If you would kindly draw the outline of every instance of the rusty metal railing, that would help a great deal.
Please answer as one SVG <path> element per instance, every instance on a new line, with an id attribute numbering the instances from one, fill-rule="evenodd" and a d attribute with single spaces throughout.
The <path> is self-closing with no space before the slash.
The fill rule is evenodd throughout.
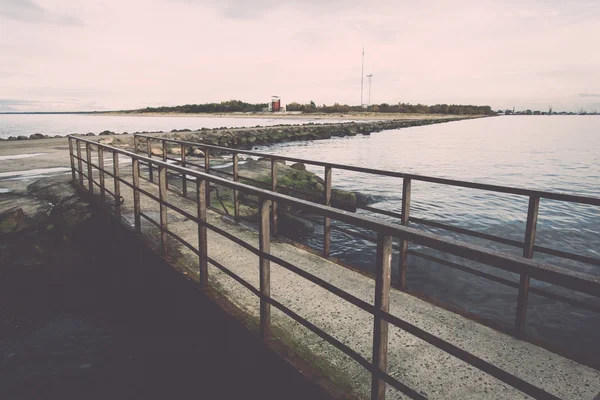
<path id="1" fill-rule="evenodd" d="M 271 306 L 276 308 L 352 358 L 372 374 L 371 400 L 384 400 L 386 383 L 413 399 L 426 399 L 423 395 L 387 373 L 387 349 L 389 324 L 405 331 L 537 399 L 558 399 L 558 397 L 388 312 L 391 283 L 391 263 L 392 237 L 450 254 L 584 293 L 600 298 L 600 278 L 573 272 L 525 258 L 505 254 L 404 226 L 392 224 L 252 186 L 225 179 L 151 158 L 75 136 L 68 136 L 73 181 L 94 195 L 94 186 L 99 187 L 101 200 L 108 194 L 114 198 L 115 216 L 120 220 L 121 212 L 120 184 L 124 184 L 133 190 L 134 223 L 136 232 L 141 232 L 141 217 L 147 219 L 160 230 L 161 254 L 166 256 L 169 251 L 167 237 L 171 236 L 194 252 L 198 257 L 200 287 L 205 288 L 209 285 L 207 264 L 212 264 L 260 298 L 260 334 L 265 340 L 271 336 Z M 270 253 L 271 228 L 270 207 L 275 202 L 288 205 L 299 206 L 315 214 L 376 232 L 377 249 L 374 304 L 369 303 Z M 372 315 L 374 319 L 372 354 L 371 362 L 351 348 L 270 296 L 270 265 L 271 261 L 323 288 Z M 255 247 L 207 221 L 208 187 L 211 183 L 256 196 L 259 200 L 259 247 Z M 258 256 L 259 264 L 260 286 L 256 288 L 207 254 L 207 229 L 214 231 Z M 193 215 L 167 201 L 167 171 L 188 177 L 196 184 L 195 200 L 197 205 L 197 214 Z M 198 225 L 198 248 L 169 230 L 167 208 L 178 212 Z M 158 197 L 140 187 L 140 166 L 141 162 L 157 171 Z M 154 221 L 142 212 L 140 201 L 141 194 L 159 203 L 160 209 L 160 221 Z M 132 183 L 120 177 L 119 155 L 132 159 Z M 105 153 L 111 153 L 114 161 L 112 171 L 103 168 Z M 104 174 L 113 177 L 114 191 L 105 187 Z M 92 164 L 92 147 L 98 151 L 98 164 Z M 94 180 L 93 169 L 98 171 L 99 181 Z M 82 156 L 81 145 L 85 146 L 86 158 Z M 82 165 L 87 166 L 87 174 Z"/>
<path id="2" fill-rule="evenodd" d="M 145 134 L 134 134 L 134 152 L 139 152 L 140 138 L 146 141 L 146 156 L 152 157 L 152 140 L 162 144 L 162 160 L 176 162 L 183 166 L 201 168 L 207 173 L 211 172 L 210 160 L 211 152 L 232 154 L 232 173 L 217 171 L 222 175 L 230 176 L 235 182 L 239 182 L 239 154 L 270 159 L 271 165 L 271 181 L 269 189 L 274 192 L 283 189 L 278 184 L 276 162 L 283 160 L 293 162 L 299 162 L 324 168 L 324 192 L 322 204 L 330 207 L 332 196 L 332 175 L 334 169 L 344 170 L 402 179 L 402 197 L 401 214 L 368 206 L 356 206 L 368 211 L 387 216 L 398 218 L 403 226 L 408 226 L 412 222 L 484 239 L 503 244 L 521 248 L 523 257 L 533 259 L 534 251 L 584 263 L 600 266 L 600 259 L 546 247 L 535 245 L 537 223 L 540 199 L 548 199 L 596 206 L 600 206 L 600 198 L 471 182 L 367 168 L 270 154 L 153 136 Z M 410 216 L 411 188 L 413 180 L 451 186 L 505 193 L 528 197 L 529 201 L 524 238 L 523 242 L 518 241 L 425 219 Z M 520 280 L 516 282 L 463 265 L 409 249 L 407 240 L 400 240 L 399 245 L 393 245 L 399 252 L 399 289 L 405 289 L 408 266 L 407 256 L 411 255 L 511 287 L 518 288 L 517 311 L 514 324 L 513 335 L 523 338 L 529 292 L 595 312 L 600 313 L 600 306 L 542 289 L 530 287 L 530 276 L 520 273 Z M 332 225 L 329 217 L 323 216 L 323 256 L 328 257 L 330 252 L 332 228 L 350 235 L 359 236 L 365 240 L 375 243 L 377 238 Z M 195 163 L 186 158 L 187 149 L 196 148 L 203 150 L 204 156 L 203 164 Z M 168 142 L 180 146 L 181 158 L 168 157 Z M 277 201 L 272 204 L 272 230 L 277 233 Z M 238 221 L 239 213 L 239 200 L 238 191 L 234 189 L 234 217 Z M 182 189 L 185 196 L 187 192 L 187 178 L 182 174 Z M 243 179 L 264 187 L 264 182 Z M 210 196 L 207 200 L 210 207 Z"/>

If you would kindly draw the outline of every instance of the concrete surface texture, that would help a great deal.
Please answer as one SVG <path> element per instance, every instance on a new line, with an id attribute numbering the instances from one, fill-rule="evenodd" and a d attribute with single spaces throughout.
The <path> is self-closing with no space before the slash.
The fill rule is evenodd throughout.
<path id="1" fill-rule="evenodd" d="M 392 288 L 389 312 L 563 399 L 592 399 L 600 390 L 600 372 L 526 342 L 519 340 Z M 390 325 L 389 346 L 389 374 L 431 399 L 522 399 L 528 396 L 425 342 Z M 370 360 L 372 343 L 373 317 L 349 303 L 278 265 L 271 263 L 271 294 L 277 300 Z M 341 352 L 272 307 L 272 322 L 274 334 L 296 352 L 330 377 L 335 382 L 361 398 L 369 398 L 371 376 L 366 370 Z M 271 240 L 271 253 L 372 304 L 374 295 L 374 281 L 364 276 L 287 243 Z M 253 285 L 259 287 L 259 258 L 221 235 L 208 230 L 208 255 Z M 243 310 L 251 326 L 256 326 L 259 313 L 257 297 L 209 263 L 209 285 Z M 170 237 L 169 254 L 176 269 L 193 277 L 198 275 L 198 256 Z M 258 233 L 250 227 L 239 225 L 209 210 L 209 222 L 258 248 Z M 197 248 L 197 228 L 196 223 L 169 209 L 167 228 Z M 124 201 L 122 211 L 125 223 L 133 224 L 133 198 L 131 189 L 122 184 L 121 191 Z M 196 216 L 196 203 L 169 191 L 166 200 Z M 142 218 L 143 237 L 157 250 L 160 240 L 156 227 Z M 155 201 L 141 194 L 141 210 L 155 221 L 159 221 L 159 206 Z M 158 187 L 142 178 L 140 187 L 158 197 Z M 387 399 L 407 398 L 388 385 Z M 129 167 L 123 167 L 121 172 L 130 182 Z M 106 186 L 112 189 L 113 181 L 107 175 Z M 195 193 L 195 184 L 189 183 L 189 191 Z M 107 156 L 106 167 L 111 165 Z M 143 169 L 142 177 L 148 176 Z"/>

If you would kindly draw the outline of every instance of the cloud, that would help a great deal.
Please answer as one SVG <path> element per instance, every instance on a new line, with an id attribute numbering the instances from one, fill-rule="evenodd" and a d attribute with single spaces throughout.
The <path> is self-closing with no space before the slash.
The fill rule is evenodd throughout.
<path id="1" fill-rule="evenodd" d="M 82 21 L 75 17 L 64 14 L 55 13 L 47 10 L 37 4 L 32 0 L 0 0 L 0 17 L 3 17 L 17 21 L 35 23 L 48 23 L 62 25 L 81 25 Z"/>
<path id="2" fill-rule="evenodd" d="M 580 93 L 579 96 L 582 97 L 590 97 L 594 98 L 595 97 L 599 97 L 600 99 L 600 93 Z"/>
<path id="3" fill-rule="evenodd" d="M 361 0 L 330 0 L 326 1 L 318 0 L 290 0 L 284 1 L 262 0 L 218 0 L 212 1 L 211 7 L 217 7 L 224 16 L 233 19 L 252 19 L 259 18 L 270 12 L 284 8 L 291 9 L 297 12 L 310 13 L 317 14 L 344 11 L 355 7 L 361 4 Z M 207 3 L 211 3 L 204 0 L 175 0 L 182 2 L 206 6 Z"/>

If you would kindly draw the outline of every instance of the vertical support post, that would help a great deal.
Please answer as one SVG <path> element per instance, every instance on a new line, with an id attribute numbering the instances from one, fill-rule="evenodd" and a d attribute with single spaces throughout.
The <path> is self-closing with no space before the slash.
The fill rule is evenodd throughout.
<path id="1" fill-rule="evenodd" d="M 99 172 L 100 192 L 101 200 L 104 205 L 106 194 L 105 182 L 104 163 L 104 154 L 102 146 L 98 146 L 98 162 Z"/>
<path id="2" fill-rule="evenodd" d="M 536 228 L 539 208 L 539 197 L 531 196 L 529 199 L 528 211 L 524 242 L 523 257 L 529 258 L 533 258 L 536 232 Z M 524 333 L 524 328 L 526 316 L 530 280 L 529 276 L 524 273 L 521 273 L 520 277 L 515 324 L 514 335 L 518 337 L 522 337 Z"/>
<path id="3" fill-rule="evenodd" d="M 182 182 L 182 188 L 183 196 L 187 198 L 187 175 L 186 173 L 182 173 L 182 178 L 181 176 Z M 186 167 L 186 156 L 185 145 L 181 143 L 181 163 L 182 167 Z"/>
<path id="4" fill-rule="evenodd" d="M 239 180 L 239 158 L 238 153 L 234 153 L 233 156 L 233 180 L 236 182 L 240 181 Z M 234 217 L 235 221 L 239 221 L 239 207 L 240 203 L 239 198 L 239 192 L 236 190 L 234 190 Z"/>
<path id="5" fill-rule="evenodd" d="M 134 152 L 136 155 L 138 152 L 138 137 L 134 134 L 133 140 Z"/>
<path id="6" fill-rule="evenodd" d="M 277 192 L 277 159 L 271 156 L 271 189 L 273 192 Z M 278 231 L 277 202 L 272 202 L 272 214 L 271 218 L 272 218 L 271 232 L 273 235 L 277 235 Z"/>
<path id="7" fill-rule="evenodd" d="M 207 184 L 207 180 L 202 180 L 197 177 L 197 187 L 196 198 L 197 202 L 198 230 L 199 267 L 199 276 L 200 286 L 205 289 L 208 285 L 207 251 L 207 229 L 203 222 L 206 222 L 206 198 L 205 196 L 206 192 L 205 188 Z"/>
<path id="8" fill-rule="evenodd" d="M 79 181 L 81 187 L 83 187 L 83 167 L 82 158 L 81 147 L 81 143 L 78 139 L 74 139 L 76 143 L 76 150 L 78 159 L 78 163 Z"/>
<path id="9" fill-rule="evenodd" d="M 374 316 L 373 347 L 373 363 L 374 371 L 372 377 L 371 400 L 384 400 L 386 386 L 385 381 L 379 378 L 375 372 L 379 370 L 387 373 L 388 333 L 388 322 L 381 318 L 380 311 L 389 312 L 389 296 L 391 281 L 392 237 L 378 234 L 377 241 L 377 249 L 375 279 L 375 300 L 374 305 L 376 310 Z"/>
<path id="10" fill-rule="evenodd" d="M 136 157 L 132 161 L 133 185 L 134 209 L 135 232 L 141 233 L 140 206 L 140 193 L 138 189 L 139 187 L 140 172 L 139 161 Z"/>
<path id="11" fill-rule="evenodd" d="M 146 137 L 147 143 L 147 156 L 150 158 L 152 158 L 152 152 L 151 141 L 150 137 Z M 148 165 L 148 169 L 149 179 L 150 182 L 153 182 L 153 169 L 151 161 Z"/>
<path id="12" fill-rule="evenodd" d="M 210 161 L 209 148 L 204 148 L 205 171 L 207 175 L 208 174 L 210 173 Z M 205 186 L 206 198 L 206 206 L 209 207 L 211 206 L 210 189 L 210 183 L 211 182 L 207 181 Z"/>
<path id="13" fill-rule="evenodd" d="M 117 220 L 120 221 L 121 217 L 121 211 L 120 192 L 119 169 L 119 155 L 115 150 L 113 153 L 113 171 L 114 179 L 115 213 Z"/>
<path id="14" fill-rule="evenodd" d="M 167 169 L 164 165 L 159 165 L 158 179 L 159 193 L 160 219 L 161 241 L 161 255 L 166 256 L 168 251 L 167 240 L 168 239 L 167 232 L 167 208 L 164 202 L 166 201 L 167 185 L 166 187 L 167 175 Z"/>
<path id="15" fill-rule="evenodd" d="M 261 294 L 260 303 L 260 332 L 261 336 L 265 341 L 270 335 L 270 305 L 264 297 L 270 297 L 270 261 L 266 259 L 261 254 L 259 267 L 260 271 L 260 290 Z M 259 201 L 259 249 L 261 252 L 268 253 L 270 252 L 270 211 L 271 201 L 260 198 Z"/>
<path id="16" fill-rule="evenodd" d="M 331 198 L 332 176 L 332 169 L 329 165 L 325 167 L 324 178 L 325 183 L 324 192 L 324 205 L 330 207 L 331 205 Z M 323 251 L 324 257 L 330 257 L 331 237 L 331 219 L 327 215 L 324 219 L 324 236 Z"/>
<path id="17" fill-rule="evenodd" d="M 162 161 L 166 163 L 167 161 L 167 144 L 166 140 L 163 139 L 162 142 Z M 165 175 L 165 184 L 164 182 L 165 188 L 168 188 L 168 175 Z M 159 168 L 159 175 L 160 173 L 160 166 Z"/>
<path id="18" fill-rule="evenodd" d="M 74 152 L 73 143 L 73 139 L 70 137 L 68 137 L 68 141 L 70 157 L 71 168 L 72 176 L 72 181 L 74 182 L 76 181 L 75 166 L 75 160 L 73 150 Z"/>
<path id="19" fill-rule="evenodd" d="M 91 145 L 88 143 L 86 143 L 86 157 L 87 161 L 88 181 L 88 189 L 90 193 L 93 193 L 93 177 L 91 151 Z"/>
<path id="20" fill-rule="evenodd" d="M 411 187 L 411 178 L 403 177 L 403 184 L 402 206 L 401 215 L 401 223 L 403 226 L 407 226 L 409 222 L 410 216 Z M 408 240 L 400 240 L 399 275 L 399 285 L 400 289 L 405 289 L 406 287 L 407 260 L 408 252 Z"/>

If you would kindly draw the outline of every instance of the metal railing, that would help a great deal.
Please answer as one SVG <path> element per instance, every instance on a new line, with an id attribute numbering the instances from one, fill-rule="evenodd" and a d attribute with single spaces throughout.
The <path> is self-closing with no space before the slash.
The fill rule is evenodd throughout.
<path id="1" fill-rule="evenodd" d="M 299 162 L 324 168 L 324 187 L 322 205 L 331 206 L 332 198 L 332 175 L 334 169 L 391 177 L 402 179 L 402 195 L 401 214 L 368 206 L 356 206 L 368 211 L 400 219 L 400 224 L 407 226 L 412 222 L 471 236 L 523 249 L 522 256 L 531 260 L 535 252 L 542 253 L 571 260 L 600 266 L 600 259 L 537 245 L 535 243 L 540 198 L 596 206 L 600 206 L 600 198 L 471 182 L 367 168 L 271 154 L 159 137 L 143 134 L 134 134 L 134 152 L 139 152 L 140 137 L 146 141 L 145 153 L 148 157 L 152 157 L 152 140 L 161 143 L 162 160 L 176 162 L 185 167 L 189 166 L 203 169 L 207 173 L 218 173 L 232 178 L 234 182 L 239 182 L 239 154 L 270 159 L 271 165 L 271 183 L 267 188 L 274 192 L 280 191 L 284 188 L 278 184 L 276 162 L 281 161 Z M 410 216 L 411 192 L 412 181 L 417 181 L 510 194 L 528 197 L 529 201 L 524 241 L 522 242 L 434 221 Z M 530 287 L 530 276 L 520 272 L 519 283 L 466 266 L 408 248 L 408 241 L 402 239 L 398 246 L 392 245 L 399 250 L 399 289 L 405 289 L 408 265 L 407 256 L 411 255 L 511 287 L 518 288 L 517 312 L 514 324 L 513 335 L 523 338 L 529 292 L 535 294 L 600 313 L 600 306 L 542 289 Z M 323 256 L 328 257 L 330 254 L 332 229 L 360 237 L 365 240 L 375 243 L 377 238 L 332 225 L 330 217 L 324 216 L 323 221 Z M 228 153 L 232 155 L 232 173 L 211 169 L 210 162 L 211 153 Z M 189 148 L 198 148 L 204 152 L 204 164 L 193 163 L 185 157 Z M 168 143 L 180 146 L 181 158 L 168 157 Z M 276 233 L 278 229 L 277 212 L 277 201 L 272 204 L 272 230 Z M 238 191 L 234 190 L 234 217 L 238 221 L 240 203 Z M 187 178 L 182 174 L 182 189 L 185 196 L 187 193 Z M 245 177 L 243 179 L 257 185 L 264 187 L 265 183 Z M 287 193 L 302 192 L 301 190 L 285 188 Z"/>
<path id="2" fill-rule="evenodd" d="M 352 358 L 371 373 L 371 400 L 384 400 L 386 383 L 413 399 L 426 399 L 421 393 L 409 387 L 387 373 L 387 349 L 389 324 L 405 331 L 506 383 L 522 392 L 539 399 L 558 399 L 558 397 L 388 312 L 391 283 L 391 261 L 392 239 L 396 238 L 505 270 L 595 296 L 600 296 L 600 278 L 572 272 L 525 258 L 505 254 L 404 226 L 396 225 L 255 187 L 154 159 L 78 137 L 68 136 L 73 181 L 83 188 L 94 194 L 94 185 L 99 187 L 101 201 L 106 201 L 107 192 L 113 197 L 116 219 L 121 219 L 121 206 L 120 185 L 124 184 L 133 190 L 133 207 L 135 231 L 141 232 L 141 217 L 147 219 L 160 230 L 160 250 L 164 257 L 169 251 L 167 237 L 171 236 L 194 252 L 198 257 L 200 287 L 208 287 L 208 262 L 258 296 L 260 300 L 259 324 L 261 337 L 266 340 L 271 334 L 271 306 L 275 307 L 294 320 Z M 273 203 L 302 207 L 314 214 L 377 232 L 377 248 L 374 304 L 369 303 L 270 253 L 270 235 L 272 231 L 271 207 Z M 348 346 L 271 297 L 270 284 L 270 262 L 280 266 L 323 288 L 372 315 L 374 320 L 372 351 L 372 362 Z M 211 183 L 256 196 L 259 200 L 259 247 L 255 247 L 207 221 L 207 213 L 209 193 L 208 188 Z M 259 257 L 259 289 L 207 255 L 207 228 L 223 236 Z M 195 198 L 197 214 L 193 215 L 167 201 L 167 171 L 187 177 L 196 185 Z M 168 208 L 195 222 L 198 228 L 198 248 L 169 230 L 167 215 Z M 140 167 L 142 163 L 157 171 L 158 197 L 140 187 Z M 141 194 L 159 203 L 161 221 L 154 221 L 142 212 L 140 202 Z M 119 155 L 132 159 L 132 183 L 120 177 Z M 103 168 L 105 153 L 111 153 L 113 161 L 112 172 Z M 112 192 L 105 186 L 105 174 L 113 178 L 115 188 Z M 92 164 L 92 147 L 98 151 L 98 164 Z M 98 171 L 99 181 L 93 179 L 94 167 Z M 86 158 L 82 157 L 81 144 L 85 146 Z M 84 163 L 87 167 L 87 174 L 83 168 Z"/>

